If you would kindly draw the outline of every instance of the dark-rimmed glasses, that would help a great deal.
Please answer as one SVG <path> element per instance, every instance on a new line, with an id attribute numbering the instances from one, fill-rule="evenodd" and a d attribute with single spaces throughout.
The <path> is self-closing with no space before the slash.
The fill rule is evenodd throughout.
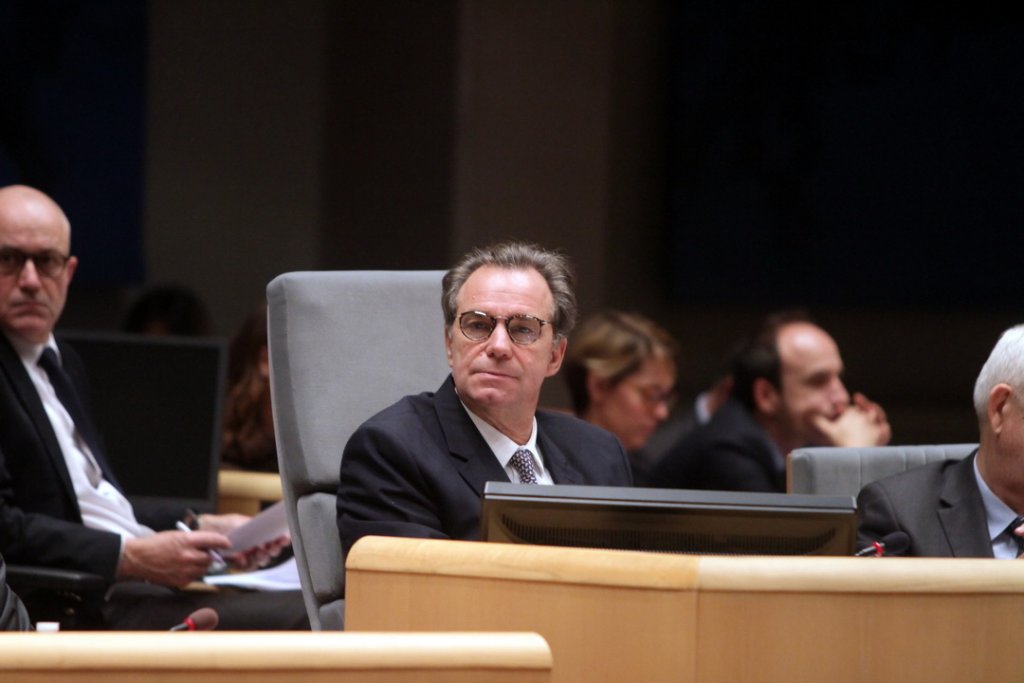
<path id="1" fill-rule="evenodd" d="M 52 250 L 30 253 L 15 248 L 5 247 L 0 249 L 0 275 L 5 276 L 19 275 L 27 260 L 31 259 L 37 272 L 44 277 L 57 278 L 62 274 L 71 257 Z"/>
<path id="2" fill-rule="evenodd" d="M 504 321 L 509 338 L 515 343 L 521 345 L 533 344 L 540 337 L 543 326 L 550 322 L 529 315 L 499 316 L 492 316 L 480 311 L 468 311 L 461 314 L 458 319 L 460 329 L 464 336 L 472 341 L 483 341 L 489 338 L 496 326 L 498 320 Z"/>

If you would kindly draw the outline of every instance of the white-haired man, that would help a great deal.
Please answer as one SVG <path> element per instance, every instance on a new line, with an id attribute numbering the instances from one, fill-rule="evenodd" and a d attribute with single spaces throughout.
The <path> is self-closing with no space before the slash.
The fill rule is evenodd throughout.
<path id="1" fill-rule="evenodd" d="M 857 496 L 861 517 L 858 543 L 865 546 L 895 531 L 904 531 L 911 539 L 906 555 L 940 557 L 990 557 L 1012 559 L 1020 556 L 1024 537 L 1024 464 L 1024 325 L 1018 325 L 1003 333 L 980 372 L 974 390 L 974 403 L 979 423 L 980 441 L 978 449 L 965 460 L 934 463 L 869 484 Z"/>

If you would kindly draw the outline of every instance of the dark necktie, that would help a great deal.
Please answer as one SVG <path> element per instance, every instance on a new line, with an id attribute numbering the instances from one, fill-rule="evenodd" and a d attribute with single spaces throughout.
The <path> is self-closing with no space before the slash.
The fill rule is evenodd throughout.
<path id="1" fill-rule="evenodd" d="M 77 392 L 52 348 L 46 347 L 37 364 L 45 371 L 56 394 L 70 416 L 79 435 L 89 448 L 95 461 L 93 465 L 99 470 L 98 463 L 103 457 L 99 444 L 99 440 L 90 420 L 86 416 Z M 89 473 L 91 480 L 101 475 L 98 471 Z"/>
<path id="2" fill-rule="evenodd" d="M 1006 532 L 1016 544 L 1018 558 L 1024 553 L 1024 538 L 1013 533 L 1017 528 L 1024 524 L 1024 515 L 1019 515 L 1009 525 L 1006 530 Z"/>
<path id="3" fill-rule="evenodd" d="M 537 484 L 538 482 L 534 466 L 532 454 L 528 449 L 520 448 L 513 455 L 509 462 L 519 477 L 520 483 L 529 484 Z"/>

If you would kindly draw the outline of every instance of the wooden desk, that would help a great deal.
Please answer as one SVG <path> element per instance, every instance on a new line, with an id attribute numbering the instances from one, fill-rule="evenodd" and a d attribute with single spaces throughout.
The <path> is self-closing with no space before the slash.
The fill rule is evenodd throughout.
<path id="1" fill-rule="evenodd" d="M 365 538 L 348 554 L 346 627 L 352 630 L 527 630 L 539 632 L 550 644 L 555 662 L 553 681 L 901 681 L 1007 681 L 1020 679 L 1017 639 L 1024 630 L 1024 563 L 989 560 L 739 557 L 710 557 L 410 539 Z"/>
<path id="2" fill-rule="evenodd" d="M 185 633 L 70 632 L 64 633 L 0 633 L 0 678 L 6 683 L 35 683 L 67 681 L 78 683 L 123 683 L 142 681 L 185 683 L 318 683 L 356 681 L 363 683 L 431 683 L 450 682 L 537 683 L 550 681 L 552 658 L 546 642 L 536 633 L 249 633 L 227 632 Z"/>
<path id="3" fill-rule="evenodd" d="M 346 575 L 346 628 L 350 630 L 521 630 L 526 623 L 548 641 L 555 659 L 552 681 L 662 681 L 668 675 L 681 682 L 694 680 L 698 557 L 580 550 L 534 546 L 369 537 L 360 540 L 349 554 Z"/>

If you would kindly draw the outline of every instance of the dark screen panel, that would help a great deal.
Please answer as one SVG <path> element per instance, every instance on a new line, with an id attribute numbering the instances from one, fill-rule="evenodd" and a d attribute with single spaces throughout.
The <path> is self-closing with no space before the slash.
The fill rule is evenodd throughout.
<path id="1" fill-rule="evenodd" d="M 821 555 L 852 556 L 856 537 L 856 507 L 853 497 L 766 493 L 753 493 L 562 485 L 544 486 L 488 482 L 485 487 L 481 517 L 481 534 L 484 541 L 692 554 Z"/>
<path id="2" fill-rule="evenodd" d="M 223 341 L 149 337 L 136 335 L 98 335 L 83 333 L 67 333 L 60 336 L 82 357 L 91 383 L 89 401 L 103 438 L 107 455 L 121 484 L 131 499 L 153 498 L 174 501 L 201 511 L 214 511 L 216 503 L 217 471 L 219 467 L 227 347 Z"/>

